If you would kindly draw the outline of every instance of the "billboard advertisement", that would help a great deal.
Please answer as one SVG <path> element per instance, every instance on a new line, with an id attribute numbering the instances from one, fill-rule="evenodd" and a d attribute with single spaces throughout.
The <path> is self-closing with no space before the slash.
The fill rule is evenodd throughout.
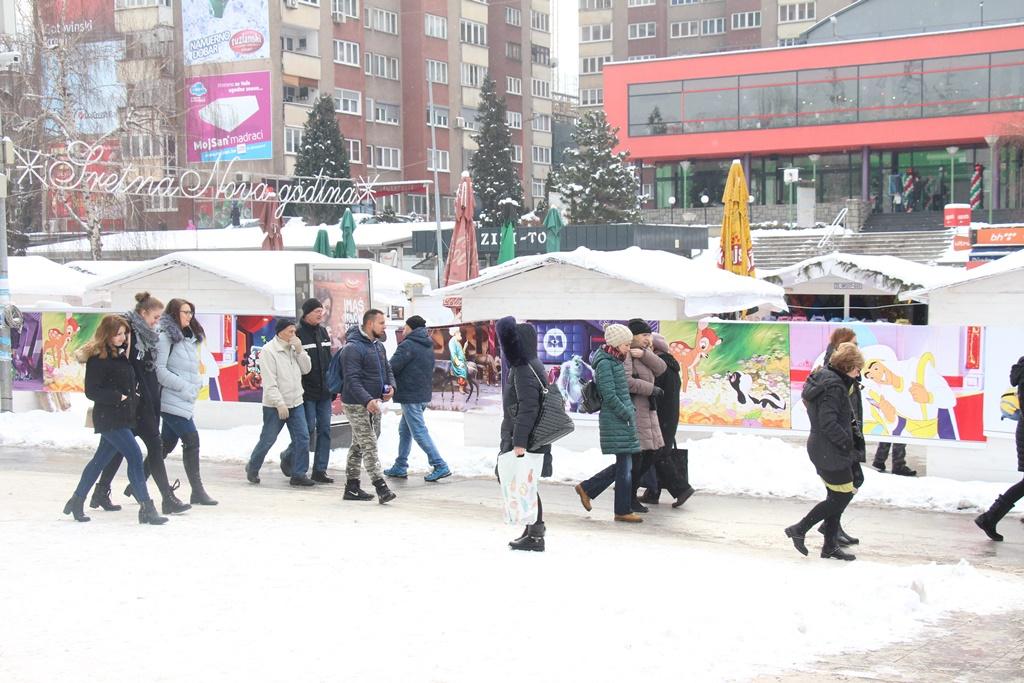
<path id="1" fill-rule="evenodd" d="M 77 138 L 86 139 L 92 136 L 105 136 L 119 127 L 119 109 L 126 105 L 126 88 L 118 79 L 117 64 L 124 58 L 124 43 L 119 40 L 104 40 L 79 44 L 73 50 L 73 63 L 61 63 L 60 55 L 47 51 L 42 56 L 43 92 L 52 117 L 61 121 L 48 120 L 43 123 L 49 131 L 63 135 L 69 131 Z"/>
<path id="2" fill-rule="evenodd" d="M 351 327 L 362 325 L 362 315 L 371 308 L 370 297 L 370 276 L 368 270 L 352 270 L 315 268 L 313 272 L 313 296 L 321 302 L 324 308 L 323 325 L 328 329 L 332 342 L 332 347 L 335 351 L 343 345 L 348 331 Z"/>
<path id="3" fill-rule="evenodd" d="M 185 66 L 204 64 L 231 63 L 238 61 L 269 58 L 269 13 L 268 0 L 182 0 L 182 17 Z"/>
<path id="4" fill-rule="evenodd" d="M 110 0 L 52 0 L 37 4 L 45 36 L 49 40 L 55 40 L 61 36 L 70 38 L 84 35 L 88 41 L 91 35 L 101 36 L 110 36 L 114 31 L 114 2 Z"/>
<path id="5" fill-rule="evenodd" d="M 186 131 L 187 141 L 186 154 L 188 162 L 206 162 L 238 160 L 264 160 L 272 158 L 271 80 L 269 71 L 260 71 L 190 78 L 186 79 L 187 99 Z"/>

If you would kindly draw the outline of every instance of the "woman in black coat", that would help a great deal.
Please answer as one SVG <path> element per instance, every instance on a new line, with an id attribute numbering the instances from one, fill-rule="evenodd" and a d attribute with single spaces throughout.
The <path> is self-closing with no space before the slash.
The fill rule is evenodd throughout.
<path id="1" fill-rule="evenodd" d="M 826 499 L 818 504 L 798 523 L 786 528 L 785 532 L 799 552 L 806 556 L 805 534 L 817 523 L 823 521 L 825 539 L 820 557 L 851 561 L 856 557 L 842 550 L 838 541 L 842 514 L 855 493 L 853 467 L 856 462 L 855 434 L 860 434 L 861 427 L 856 421 L 849 397 L 852 384 L 856 382 L 864 363 L 863 357 L 855 344 L 847 342 L 839 345 L 832 354 L 828 364 L 810 375 L 804 385 L 802 396 L 810 420 L 811 430 L 806 447 L 811 461 L 826 487 Z"/>
<path id="2" fill-rule="evenodd" d="M 1007 489 L 1002 495 L 998 496 L 990 508 L 975 519 L 975 523 L 994 541 L 1003 541 L 1003 536 L 996 531 L 996 524 L 1014 507 L 1015 503 L 1024 498 L 1024 478 Z M 1021 357 L 1012 368 L 1010 374 L 1010 381 L 1012 386 L 1016 387 L 1019 406 L 1024 406 L 1024 357 Z M 1024 472 L 1024 415 L 1017 423 L 1015 435 L 1018 471 Z"/>
<path id="3" fill-rule="evenodd" d="M 517 325 L 513 317 L 504 317 L 496 323 L 497 337 L 509 369 L 508 381 L 503 392 L 503 414 L 500 449 L 502 454 L 513 450 L 517 457 L 522 457 L 527 451 L 528 440 L 540 413 L 542 385 L 540 378 L 545 376 L 546 371 L 536 354 L 537 336 L 534 326 L 525 323 Z M 537 506 L 538 510 L 536 522 L 525 527 L 522 535 L 508 544 L 513 549 L 543 552 L 545 548 L 545 527 L 541 500 L 538 492 Z M 539 451 L 531 451 L 545 454 L 545 470 L 549 470 L 547 463 L 550 456 L 550 447 L 546 446 Z"/>
<path id="4" fill-rule="evenodd" d="M 147 489 L 143 465 L 143 457 L 132 430 L 136 425 L 136 412 L 140 397 L 137 377 L 128 357 L 132 350 L 128 341 L 128 322 L 120 315 L 107 315 L 101 321 L 92 340 L 78 352 L 78 360 L 86 362 L 85 383 L 85 395 L 94 402 L 93 421 L 95 432 L 100 434 L 100 443 L 93 457 L 85 468 L 74 494 L 64 507 L 64 514 L 72 514 L 77 522 L 89 521 L 83 510 L 85 496 L 105 467 L 118 451 L 128 459 L 128 476 L 140 505 L 139 523 L 164 524 L 168 518 L 159 516 Z"/>
<path id="5" fill-rule="evenodd" d="M 144 466 L 146 476 L 152 475 L 162 497 L 162 510 L 163 514 L 179 513 L 189 510 L 192 506 L 176 498 L 174 491 L 178 486 L 170 484 L 165 465 L 165 455 L 160 435 L 160 386 L 157 378 L 155 365 L 158 336 L 156 325 L 165 309 L 163 303 L 145 291 L 135 295 L 137 303 L 134 309 L 124 316 L 130 328 L 129 345 L 131 351 L 129 359 L 139 381 L 140 398 L 136 415 L 135 435 L 142 439 L 147 451 Z M 112 504 L 110 497 L 111 484 L 124 456 L 119 451 L 104 469 L 90 500 L 90 507 L 113 511 L 121 510 L 121 506 Z M 126 496 L 131 496 L 131 484 L 125 491 Z"/>

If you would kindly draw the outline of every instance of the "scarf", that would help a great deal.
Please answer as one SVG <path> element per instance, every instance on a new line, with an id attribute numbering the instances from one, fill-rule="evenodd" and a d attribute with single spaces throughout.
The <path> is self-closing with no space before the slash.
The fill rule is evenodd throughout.
<path id="1" fill-rule="evenodd" d="M 625 357 L 619 350 L 609 345 L 606 344 L 602 346 L 603 350 L 614 358 L 620 361 L 624 361 Z"/>
<path id="2" fill-rule="evenodd" d="M 158 332 L 149 326 L 141 316 L 136 311 L 132 310 L 126 314 L 127 319 L 136 338 L 136 343 L 144 352 L 155 351 L 158 341 Z"/>

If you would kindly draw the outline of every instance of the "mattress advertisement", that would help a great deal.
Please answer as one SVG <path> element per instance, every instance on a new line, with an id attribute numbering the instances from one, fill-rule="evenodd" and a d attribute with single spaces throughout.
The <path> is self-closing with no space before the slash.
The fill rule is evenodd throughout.
<path id="1" fill-rule="evenodd" d="M 268 0 L 181 0 L 185 65 L 218 64 L 269 58 L 269 13 Z"/>
<path id="2" fill-rule="evenodd" d="M 260 71 L 190 78 L 186 80 L 187 114 L 186 118 L 187 158 L 188 162 L 208 162 L 238 160 L 263 160 L 272 158 L 271 80 L 269 71 Z"/>

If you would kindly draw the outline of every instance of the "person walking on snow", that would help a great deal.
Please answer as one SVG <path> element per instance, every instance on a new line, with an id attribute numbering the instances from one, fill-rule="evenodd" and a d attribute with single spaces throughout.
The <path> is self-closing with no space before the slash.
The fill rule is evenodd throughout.
<path id="1" fill-rule="evenodd" d="M 254 484 L 260 484 L 259 472 L 267 453 L 276 441 L 282 428 L 287 424 L 291 440 L 292 465 L 289 485 L 306 487 L 313 486 L 314 482 L 306 474 L 309 458 L 309 433 L 303 399 L 302 376 L 310 371 L 311 361 L 297 335 L 295 321 L 288 319 L 279 319 L 275 324 L 275 338 L 264 346 L 258 360 L 263 390 L 263 428 L 246 468 L 247 481 Z"/>
<path id="2" fill-rule="evenodd" d="M 856 422 L 849 398 L 850 388 L 857 379 L 865 361 L 856 344 L 847 342 L 839 345 L 826 366 L 813 372 L 806 381 L 802 393 L 811 426 L 807 447 L 809 457 L 826 488 L 826 499 L 814 506 L 802 520 L 784 530 L 798 552 L 806 556 L 805 534 L 818 522 L 825 521 L 825 539 L 820 557 L 849 561 L 856 560 L 855 556 L 842 550 L 838 541 L 842 515 L 855 493 L 852 468 L 857 459 L 854 435 L 862 429 Z"/>
<path id="3" fill-rule="evenodd" d="M 591 364 L 602 403 L 599 415 L 600 444 L 603 453 L 615 455 L 616 462 L 575 487 L 585 511 L 592 511 L 592 501 L 615 482 L 614 511 L 615 522 L 642 523 L 642 518 L 631 510 L 632 480 L 631 476 L 633 457 L 642 450 L 637 431 L 636 409 L 630 398 L 624 362 L 633 341 L 633 335 L 629 328 L 620 324 L 610 324 L 604 330 L 605 344 L 593 354 Z"/>
<path id="4" fill-rule="evenodd" d="M 649 509 L 639 502 L 637 494 L 641 479 L 652 466 L 655 454 L 665 446 L 658 417 L 658 402 L 664 395 L 663 389 L 655 385 L 656 379 L 666 372 L 667 364 L 652 351 L 652 329 L 645 320 L 632 318 L 627 324 L 633 336 L 630 349 L 624 360 L 624 369 L 631 399 L 635 408 L 637 429 L 642 451 L 633 461 L 631 503 L 632 512 L 646 513 Z"/>
<path id="5" fill-rule="evenodd" d="M 1003 536 L 997 532 L 996 525 L 1014 506 L 1018 501 L 1024 498 L 1024 477 L 1022 480 L 1009 487 L 1002 495 L 998 496 L 988 510 L 977 517 L 974 522 L 994 541 L 1003 541 Z M 1010 378 L 1011 385 L 1017 388 L 1018 405 L 1024 405 L 1024 355 L 1011 367 Z M 1018 471 L 1024 472 L 1024 418 L 1018 420 L 1015 433 L 1015 440 Z"/>
<path id="6" fill-rule="evenodd" d="M 334 395 L 327 391 L 327 372 L 330 362 L 332 349 L 330 335 L 322 323 L 324 319 L 324 307 L 317 298 L 309 298 L 302 304 L 300 321 L 297 330 L 297 337 L 311 360 L 311 369 L 301 376 L 303 405 L 309 436 L 309 444 L 315 439 L 315 452 L 311 477 L 312 481 L 323 484 L 331 484 L 335 481 L 327 475 L 331 444 L 331 418 Z M 281 468 L 285 475 L 291 478 L 294 443 L 281 454 Z"/>
<path id="7" fill-rule="evenodd" d="M 354 327 L 347 333 L 345 346 L 342 350 L 343 386 L 342 399 L 352 432 L 352 444 L 349 449 L 346 469 L 347 481 L 343 499 L 359 501 L 372 500 L 374 496 L 362 490 L 360 484 L 360 472 L 364 465 L 376 490 L 379 502 L 383 504 L 395 499 L 397 495 L 390 490 L 384 478 L 379 459 L 377 441 L 380 435 L 382 404 L 394 396 L 395 379 L 382 342 L 385 334 L 385 318 L 382 310 L 370 309 L 364 313 L 361 327 Z"/>
<path id="8" fill-rule="evenodd" d="M 402 414 L 399 426 L 399 439 L 398 456 L 392 466 L 383 472 L 387 477 L 407 479 L 408 460 L 414 439 L 427 456 L 429 465 L 434 469 L 423 478 L 430 483 L 452 475 L 450 469 L 439 453 L 425 424 L 424 414 L 432 394 L 432 375 L 434 367 L 433 341 L 428 333 L 425 319 L 415 314 L 406 321 L 403 340 L 398 346 L 390 361 L 395 380 L 395 402 L 402 405 Z"/>

